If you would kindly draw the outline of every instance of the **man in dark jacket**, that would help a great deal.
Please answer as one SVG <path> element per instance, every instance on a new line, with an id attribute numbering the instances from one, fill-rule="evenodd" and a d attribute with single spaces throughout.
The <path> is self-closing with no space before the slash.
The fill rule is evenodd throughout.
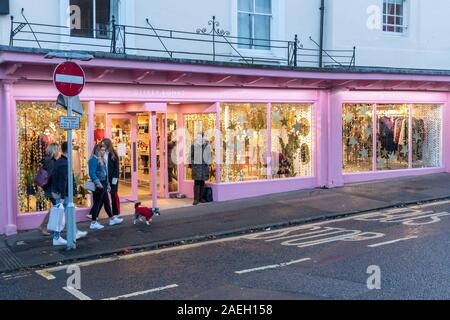
<path id="1" fill-rule="evenodd" d="M 62 153 L 61 157 L 55 162 L 53 170 L 51 187 L 52 191 L 52 195 L 58 204 L 64 199 L 64 207 L 66 208 L 69 203 L 68 194 L 68 145 L 66 141 L 61 144 L 61 149 Z M 63 245 L 66 241 L 60 237 L 60 232 L 54 232 L 54 245 Z M 77 230 L 76 239 L 82 238 L 87 235 L 87 232 L 84 232 Z M 75 179 L 72 187 L 74 190 L 73 194 L 76 195 L 76 188 Z"/>
<path id="2" fill-rule="evenodd" d="M 194 200 L 193 205 L 196 205 L 200 202 L 205 202 L 203 199 L 203 194 L 205 183 L 205 181 L 209 180 L 210 174 L 210 168 L 212 161 L 212 151 L 210 143 L 205 139 L 203 133 L 198 133 L 196 139 L 191 146 L 191 161 L 192 175 L 194 182 Z"/>

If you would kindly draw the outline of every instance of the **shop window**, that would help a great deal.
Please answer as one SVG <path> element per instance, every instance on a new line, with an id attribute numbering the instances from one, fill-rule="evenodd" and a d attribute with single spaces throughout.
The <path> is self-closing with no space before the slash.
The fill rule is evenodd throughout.
<path id="1" fill-rule="evenodd" d="M 409 107 L 405 104 L 400 105 L 376 105 L 377 123 L 377 170 L 384 170 L 407 169 L 409 165 Z"/>
<path id="2" fill-rule="evenodd" d="M 191 158 L 191 146 L 196 138 L 197 134 L 203 132 L 205 138 L 211 146 L 213 159 L 213 162 L 210 167 L 210 177 L 209 182 L 216 182 L 215 148 L 215 139 L 216 117 L 216 113 L 207 113 L 203 114 L 184 114 L 185 138 L 185 180 L 192 180 L 192 170 L 190 166 Z"/>
<path id="3" fill-rule="evenodd" d="M 412 164 L 413 168 L 440 167 L 441 165 L 441 138 L 442 108 L 438 105 L 413 105 L 412 110 Z"/>
<path id="4" fill-rule="evenodd" d="M 377 123 L 376 132 L 377 141 L 376 150 L 376 171 L 421 168 L 440 167 L 442 163 L 442 150 L 441 146 L 442 140 L 442 107 L 438 105 L 416 105 L 398 104 L 394 105 L 380 104 L 375 106 Z M 372 171 L 372 137 L 368 134 L 373 131 L 370 125 L 372 110 L 369 105 L 352 105 L 348 104 L 343 106 L 343 173 Z"/>
<path id="5" fill-rule="evenodd" d="M 267 143 L 267 104 L 251 104 L 221 104 L 221 130 L 222 140 L 221 181 L 228 182 L 255 180 L 267 179 L 267 154 L 268 150 Z"/>
<path id="6" fill-rule="evenodd" d="M 48 210 L 51 204 L 46 199 L 42 189 L 34 184 L 34 178 L 40 165 L 41 161 L 45 155 L 45 150 L 49 144 L 55 142 L 59 144 L 67 140 L 67 131 L 59 129 L 59 117 L 66 115 L 66 109 L 58 108 L 54 103 L 18 102 L 16 107 L 17 113 L 18 182 L 18 202 L 20 213 L 25 213 L 43 211 Z M 88 178 L 87 161 L 88 152 L 87 149 L 87 107 L 83 105 L 84 111 L 84 115 L 81 119 L 80 124 L 80 130 L 73 130 L 73 170 L 77 187 L 77 193 L 74 198 L 74 202 L 77 207 L 89 207 L 90 203 L 89 196 L 84 186 Z"/>
<path id="7" fill-rule="evenodd" d="M 374 152 L 373 147 L 373 127 L 372 118 L 373 110 L 371 105 L 363 104 L 344 104 L 342 117 L 343 121 L 343 171 L 346 173 L 372 171 L 373 167 L 373 156 Z"/>
<path id="8" fill-rule="evenodd" d="M 299 104 L 272 104 L 271 109 L 271 132 L 272 154 L 271 169 L 273 178 L 304 177 L 313 175 L 313 165 L 312 134 L 313 130 L 312 123 L 312 106 Z"/>

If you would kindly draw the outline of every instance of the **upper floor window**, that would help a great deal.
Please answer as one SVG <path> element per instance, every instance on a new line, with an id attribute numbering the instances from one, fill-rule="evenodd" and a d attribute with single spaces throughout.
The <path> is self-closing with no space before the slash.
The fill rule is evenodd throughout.
<path id="1" fill-rule="evenodd" d="M 71 35 L 74 36 L 86 37 L 105 38 L 111 38 L 111 24 L 113 15 L 117 18 L 118 12 L 118 0 L 70 0 L 71 28 Z"/>
<path id="2" fill-rule="evenodd" d="M 238 24 L 239 48 L 270 50 L 271 27 L 272 9 L 272 0 L 238 0 Z"/>
<path id="3" fill-rule="evenodd" d="M 383 13 L 383 31 L 399 33 L 403 33 L 405 28 L 404 22 L 405 18 L 404 11 L 405 6 L 404 1 L 406 0 L 384 0 Z"/>

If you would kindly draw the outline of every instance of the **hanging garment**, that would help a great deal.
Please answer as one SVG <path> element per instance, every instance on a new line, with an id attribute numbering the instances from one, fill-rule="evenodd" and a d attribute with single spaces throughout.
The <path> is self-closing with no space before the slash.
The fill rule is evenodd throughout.
<path id="1" fill-rule="evenodd" d="M 379 121 L 379 137 L 382 149 L 384 149 L 388 151 L 388 152 L 392 152 L 395 150 L 394 137 L 394 124 L 392 120 L 390 118 L 386 117 L 382 117 Z"/>

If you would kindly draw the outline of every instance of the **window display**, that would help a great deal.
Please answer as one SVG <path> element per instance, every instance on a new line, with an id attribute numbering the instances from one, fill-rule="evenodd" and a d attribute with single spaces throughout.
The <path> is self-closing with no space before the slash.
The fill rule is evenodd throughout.
<path id="1" fill-rule="evenodd" d="M 409 165 L 409 106 L 404 104 L 402 105 L 376 105 L 377 123 L 377 170 L 407 169 Z"/>
<path id="2" fill-rule="evenodd" d="M 441 160 L 441 136 L 442 108 L 438 105 L 413 105 L 412 110 L 412 162 L 413 168 L 439 167 L 442 165 Z"/>
<path id="3" fill-rule="evenodd" d="M 273 178 L 303 177 L 313 175 L 312 152 L 312 106 L 308 104 L 304 105 L 300 104 L 272 104 L 271 109 L 271 123 L 272 159 L 271 163 L 272 175 Z"/>
<path id="4" fill-rule="evenodd" d="M 37 102 L 17 102 L 17 129 L 18 163 L 18 191 L 19 211 L 23 213 L 43 211 L 49 210 L 50 202 L 46 200 L 42 188 L 38 187 L 34 184 L 34 179 L 41 162 L 45 154 L 48 145 L 55 142 L 59 144 L 67 140 L 67 131 L 59 129 L 59 116 L 66 116 L 66 110 L 58 107 L 53 103 Z M 85 183 L 88 179 L 87 164 L 87 109 L 84 105 L 84 116 L 81 117 L 80 124 L 80 130 L 73 130 L 73 170 L 77 187 L 77 193 L 74 198 L 74 203 L 80 207 L 90 207 L 90 200 L 87 192 L 84 188 Z"/>
<path id="5" fill-rule="evenodd" d="M 379 104 L 375 106 L 377 123 L 376 132 L 377 143 L 376 148 L 376 171 L 415 168 L 441 167 L 441 155 L 442 109 L 440 105 Z M 372 161 L 373 157 L 372 144 L 372 105 L 344 104 L 343 109 L 343 173 L 372 171 Z M 410 153 L 411 152 L 412 163 L 410 164 Z"/>
<path id="6" fill-rule="evenodd" d="M 233 182 L 253 180 L 267 179 L 267 165 L 266 161 L 268 149 L 267 136 L 267 104 L 237 104 L 225 103 L 221 105 L 221 123 L 222 147 L 221 181 L 226 182 Z"/>
<path id="7" fill-rule="evenodd" d="M 216 117 L 216 113 L 207 113 L 203 114 L 184 114 L 185 138 L 185 180 L 192 180 L 192 170 L 189 165 L 191 157 L 191 145 L 196 137 L 197 133 L 203 132 L 205 137 L 209 142 L 212 148 L 213 162 L 211 165 L 210 177 L 209 182 L 216 182 L 215 147 L 215 139 Z"/>
<path id="8" fill-rule="evenodd" d="M 367 171 L 372 171 L 373 153 L 373 130 L 372 117 L 373 113 L 372 105 L 362 104 L 345 104 L 342 111 L 343 131 L 343 172 L 347 173 Z"/>

